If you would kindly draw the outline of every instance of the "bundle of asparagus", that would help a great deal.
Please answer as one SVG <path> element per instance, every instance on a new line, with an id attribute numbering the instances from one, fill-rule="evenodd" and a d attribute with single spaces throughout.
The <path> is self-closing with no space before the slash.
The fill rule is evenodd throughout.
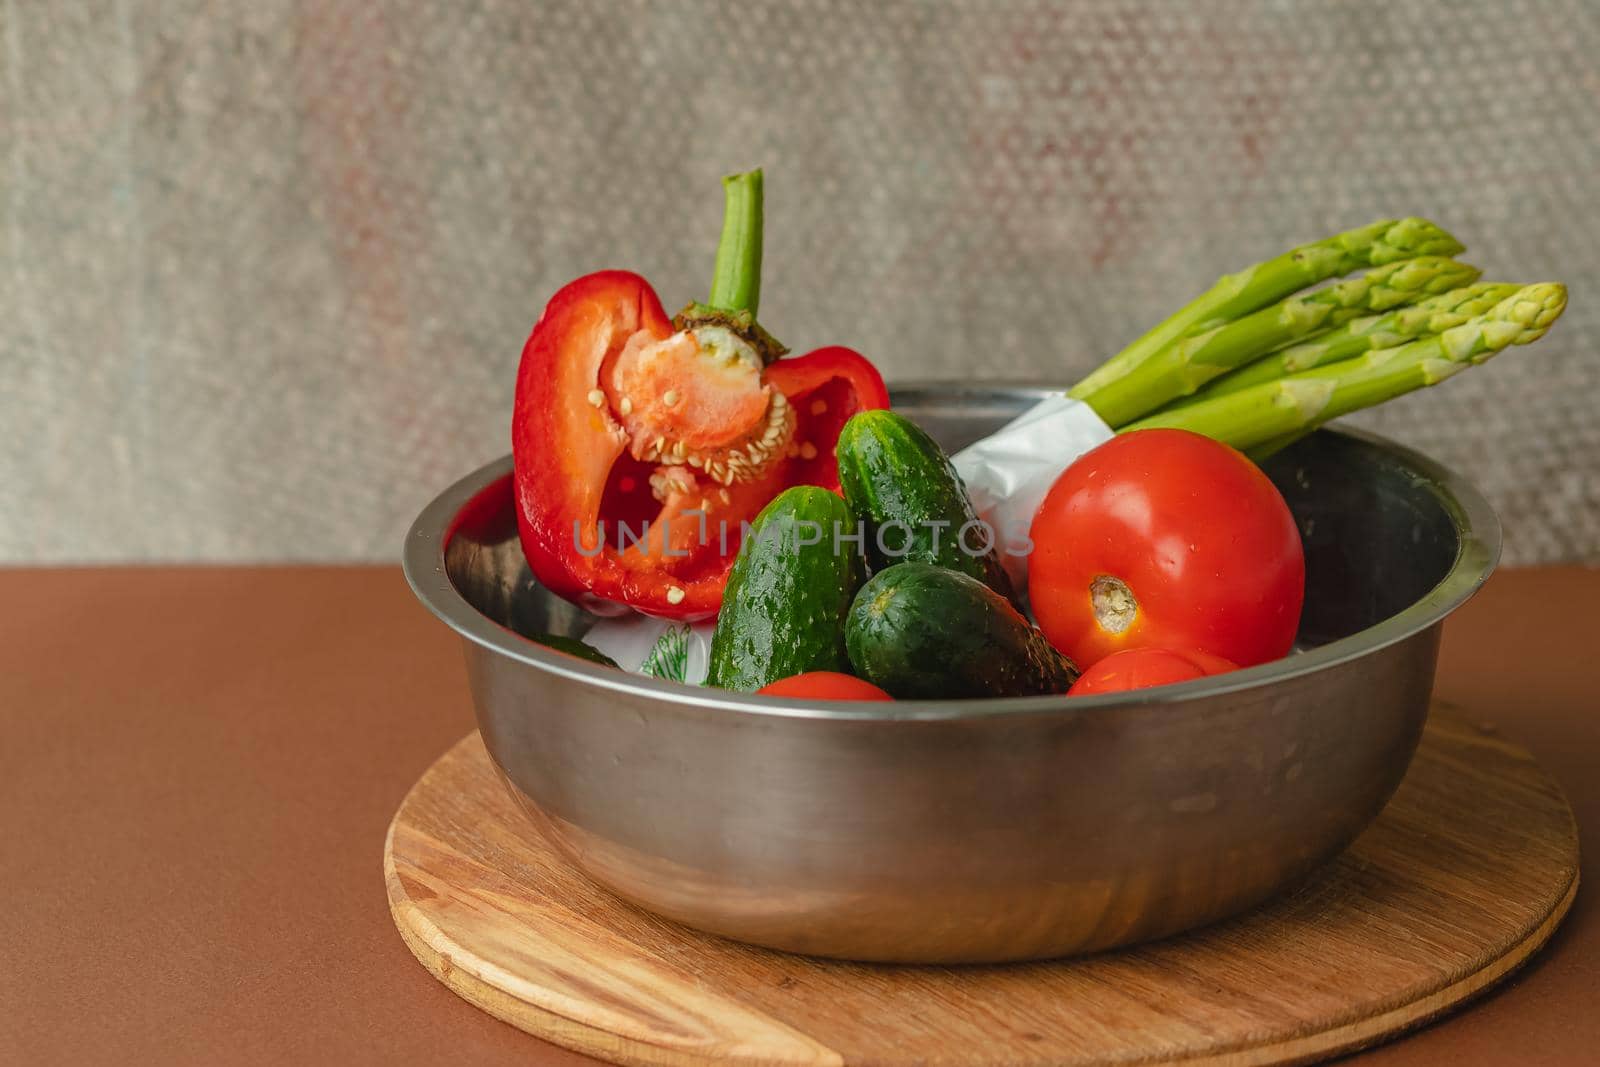
<path id="1" fill-rule="evenodd" d="M 1227 277 L 1101 366 L 1070 391 L 1117 431 L 1157 427 L 1191 429 L 1263 457 L 1329 420 L 1441 381 L 1507 348 L 1538 340 L 1565 308 L 1566 290 L 1561 284 L 1476 283 L 1478 269 L 1448 258 L 1464 250 L 1456 239 L 1429 221 L 1414 218 L 1380 222 L 1307 245 Z M 1365 266 L 1364 274 L 1302 295 L 1299 291 Z"/>

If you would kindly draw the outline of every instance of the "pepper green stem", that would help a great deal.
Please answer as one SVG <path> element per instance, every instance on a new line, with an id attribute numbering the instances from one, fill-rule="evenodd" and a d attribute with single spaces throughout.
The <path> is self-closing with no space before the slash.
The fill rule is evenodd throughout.
<path id="1" fill-rule="evenodd" d="M 759 302 L 763 236 L 763 177 L 761 169 L 724 177 L 725 214 L 708 302 L 690 304 L 674 317 L 675 328 L 681 331 L 714 324 L 731 330 L 751 344 L 766 365 L 788 352 L 786 347 L 764 330 L 755 318 Z"/>
<path id="2" fill-rule="evenodd" d="M 758 312 L 763 236 L 763 173 L 759 168 L 748 172 L 724 177 L 722 181 L 725 193 L 725 212 L 722 231 L 715 262 L 714 275 L 707 304 L 712 308 L 727 312 L 748 312 L 752 317 Z"/>

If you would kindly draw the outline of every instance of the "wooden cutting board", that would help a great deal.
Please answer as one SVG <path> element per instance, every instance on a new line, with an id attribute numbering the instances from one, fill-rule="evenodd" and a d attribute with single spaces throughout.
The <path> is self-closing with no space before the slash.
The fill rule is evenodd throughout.
<path id="1" fill-rule="evenodd" d="M 1521 748 L 1435 710 L 1407 780 L 1376 823 L 1306 887 L 1240 918 L 1166 941 L 1080 959 L 987 967 L 917 967 L 851 964 L 783 954 L 703 935 L 644 913 L 591 884 L 538 839 L 503 789 L 476 734 L 460 742 L 422 777 L 395 815 L 384 850 L 391 912 L 407 945 L 428 970 L 466 1000 L 517 1027 L 563 1046 L 626 1064 L 1038 1065 L 1172 1062 L 1238 1065 L 1307 1062 L 1382 1040 L 1460 1004 L 1506 976 L 1546 942 L 1577 892 L 1578 847 L 1573 815 L 1559 789 Z"/>

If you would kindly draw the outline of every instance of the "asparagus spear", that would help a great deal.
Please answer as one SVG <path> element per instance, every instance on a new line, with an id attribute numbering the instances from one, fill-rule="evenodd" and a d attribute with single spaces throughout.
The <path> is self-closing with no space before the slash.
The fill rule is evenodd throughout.
<path id="1" fill-rule="evenodd" d="M 1245 451 L 1275 442 L 1359 409 L 1377 404 L 1418 388 L 1434 385 L 1506 348 L 1538 340 L 1566 307 L 1566 288 L 1559 283 L 1542 283 L 1523 287 L 1481 315 L 1440 334 L 1302 372 L 1194 404 L 1157 413 L 1123 428 L 1122 432 L 1155 427 L 1181 428 L 1199 432 Z"/>
<path id="2" fill-rule="evenodd" d="M 1124 375 L 1081 397 L 1113 428 L 1155 410 L 1173 399 L 1191 394 L 1207 382 L 1308 335 L 1345 324 L 1366 312 L 1382 312 L 1432 294 L 1440 294 L 1476 280 L 1478 269 L 1443 257 L 1425 256 L 1376 267 L 1364 275 L 1303 296 L 1290 296 L 1275 304 L 1206 331 L 1176 340 Z"/>
<path id="3" fill-rule="evenodd" d="M 1245 450 L 1245 454 L 1258 465 L 1277 452 L 1288 447 L 1316 430 L 1314 426 L 1291 433 L 1273 438 Z"/>
<path id="4" fill-rule="evenodd" d="M 1369 266 L 1376 266 L 1424 255 L 1451 256 L 1464 250 L 1464 246 L 1442 228 L 1422 218 L 1408 218 L 1400 220 L 1384 220 L 1297 248 L 1236 273 L 1222 277 L 1207 291 L 1103 364 L 1068 393 L 1078 400 L 1120 377 L 1177 338 L 1257 310 L 1306 287 Z"/>
<path id="5" fill-rule="evenodd" d="M 1214 380 L 1192 396 L 1178 401 L 1176 405 L 1188 405 L 1320 366 L 1358 356 L 1370 350 L 1393 347 L 1424 336 L 1440 333 L 1483 313 L 1521 288 L 1513 283 L 1481 283 L 1455 289 L 1385 314 L 1359 317 L 1312 340 L 1284 348 Z"/>

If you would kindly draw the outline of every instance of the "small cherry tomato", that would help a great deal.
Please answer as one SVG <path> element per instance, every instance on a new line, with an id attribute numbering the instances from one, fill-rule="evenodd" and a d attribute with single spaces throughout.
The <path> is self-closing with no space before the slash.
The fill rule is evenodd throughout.
<path id="1" fill-rule="evenodd" d="M 1104 657 L 1084 672 L 1068 692 L 1072 695 L 1087 695 L 1145 688 L 1181 682 L 1238 669 L 1234 664 L 1221 657 L 1198 651 L 1183 651 L 1155 648 L 1124 649 Z"/>
<path id="2" fill-rule="evenodd" d="M 889 701 L 893 699 L 887 692 L 868 682 L 847 674 L 828 671 L 817 671 L 804 673 L 775 681 L 758 690 L 758 694 L 794 698 L 833 700 Z"/>
<path id="3" fill-rule="evenodd" d="M 1178 651 L 1178 654 L 1189 660 L 1202 669 L 1206 675 L 1211 675 L 1225 673 L 1240 669 L 1237 664 L 1223 657 L 1201 650 L 1191 649 Z"/>
<path id="4" fill-rule="evenodd" d="M 1035 548 L 1029 562 L 1029 598 L 1040 628 L 1057 648 L 1086 668 L 1116 651 L 1140 647 L 1204 650 L 1246 667 L 1287 655 L 1298 627 L 1304 592 L 1304 557 L 1296 523 L 1281 495 L 1258 467 L 1238 451 L 1204 436 L 1183 430 L 1157 429 L 1121 434 L 1079 458 L 1053 483 L 1029 530 Z"/>

